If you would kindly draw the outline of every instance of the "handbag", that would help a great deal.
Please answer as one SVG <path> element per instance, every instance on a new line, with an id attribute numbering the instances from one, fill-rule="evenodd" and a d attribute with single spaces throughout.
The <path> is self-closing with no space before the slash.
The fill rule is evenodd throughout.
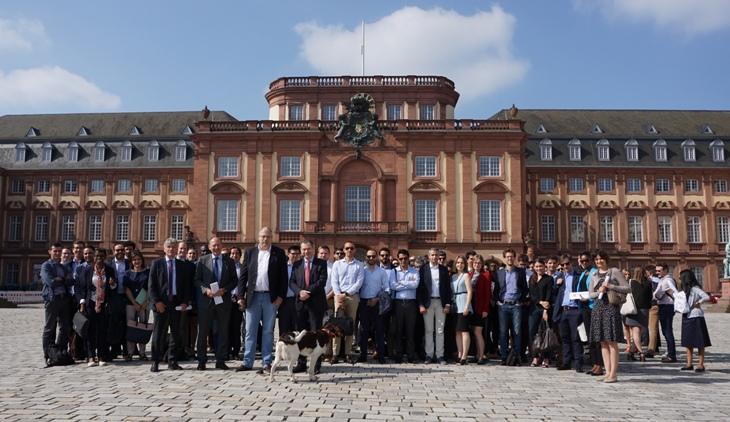
<path id="1" fill-rule="evenodd" d="M 387 314 L 391 310 L 392 306 L 392 300 L 391 296 L 388 291 L 383 290 L 378 294 L 379 312 L 380 316 Z"/>
<path id="2" fill-rule="evenodd" d="M 581 342 L 586 343 L 588 342 L 588 338 L 586 330 L 585 323 L 582 322 L 577 328 L 578 334 L 581 341 Z"/>
<path id="3" fill-rule="evenodd" d="M 607 292 L 608 300 L 609 304 L 614 305 L 622 305 L 625 303 L 627 294 L 618 292 L 610 288 Z M 608 281 L 609 284 L 618 285 L 618 283 L 612 283 L 613 279 L 610 278 L 611 271 L 605 276 L 605 281 Z"/>
<path id="4" fill-rule="evenodd" d="M 543 324 L 545 325 L 545 329 L 543 337 L 543 341 L 541 345 L 541 350 L 544 352 L 551 352 L 557 350 L 560 346 L 560 341 L 554 330 L 548 326 L 547 322 L 543 320 Z"/>
<path id="5" fill-rule="evenodd" d="M 76 333 L 82 338 L 86 338 L 88 333 L 89 321 L 85 315 L 78 310 L 73 317 L 73 328 Z"/>
<path id="6" fill-rule="evenodd" d="M 127 321 L 126 336 L 126 340 L 129 342 L 139 344 L 145 344 L 150 341 L 153 330 L 154 325 L 150 323 L 137 322 L 133 320 Z"/>
<path id="7" fill-rule="evenodd" d="M 626 296 L 626 299 L 620 310 L 620 314 L 624 316 L 630 315 L 634 315 L 638 313 L 638 310 L 636 306 L 634 298 L 632 293 L 628 293 Z"/>
<path id="8" fill-rule="evenodd" d="M 674 294 L 674 311 L 677 313 L 685 314 L 689 312 L 689 306 L 688 308 L 687 298 L 683 290 L 678 292 Z"/>

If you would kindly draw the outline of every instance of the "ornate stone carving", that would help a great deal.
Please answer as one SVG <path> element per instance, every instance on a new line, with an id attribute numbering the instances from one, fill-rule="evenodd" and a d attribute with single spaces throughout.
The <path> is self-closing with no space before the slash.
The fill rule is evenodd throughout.
<path id="1" fill-rule="evenodd" d="M 134 207 L 132 203 L 130 201 L 126 200 L 117 200 L 112 203 L 112 209 L 133 209 Z"/>
<path id="2" fill-rule="evenodd" d="M 304 193 L 308 192 L 305 186 L 300 183 L 296 182 L 289 181 L 287 182 L 283 182 L 276 185 L 272 190 L 275 193 Z"/>
<path id="3" fill-rule="evenodd" d="M 374 107 L 375 101 L 370 95 L 363 93 L 359 93 L 350 98 L 350 103 L 347 107 L 347 113 L 340 115 L 338 119 L 338 131 L 334 138 L 335 142 L 342 141 L 351 145 L 356 148 L 356 155 L 360 157 L 360 148 L 371 143 L 376 139 L 384 139 L 377 126 L 378 115 L 371 111 Z"/>
<path id="4" fill-rule="evenodd" d="M 64 200 L 59 203 L 59 208 L 62 209 L 79 209 L 80 207 L 78 203 L 74 201 L 70 201 Z"/>
<path id="5" fill-rule="evenodd" d="M 85 204 L 85 208 L 88 209 L 106 209 L 106 205 L 103 201 L 97 200 L 90 200 Z"/>
<path id="6" fill-rule="evenodd" d="M 161 207 L 160 203 L 155 200 L 142 200 L 139 207 L 142 209 L 160 209 Z"/>
<path id="7" fill-rule="evenodd" d="M 409 188 L 409 192 L 414 193 L 418 192 L 419 193 L 441 193 L 445 191 L 438 183 L 432 182 L 418 182 L 413 185 Z"/>
<path id="8" fill-rule="evenodd" d="M 43 200 L 37 200 L 32 203 L 32 209 L 41 210 L 49 210 L 53 209 L 53 207 L 50 202 Z"/>
<path id="9" fill-rule="evenodd" d="M 246 191 L 239 184 L 228 181 L 225 182 L 220 182 L 215 185 L 210 189 L 211 193 L 218 194 L 242 194 Z"/>

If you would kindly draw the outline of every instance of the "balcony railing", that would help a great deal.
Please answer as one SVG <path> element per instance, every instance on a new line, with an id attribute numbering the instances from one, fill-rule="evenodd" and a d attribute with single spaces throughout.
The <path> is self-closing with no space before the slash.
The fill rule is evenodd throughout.
<path id="1" fill-rule="evenodd" d="M 311 233 L 384 233 L 382 234 L 393 233 L 402 234 L 408 232 L 408 222 L 388 221 L 378 221 L 374 222 L 305 222 L 305 231 Z"/>
<path id="2" fill-rule="evenodd" d="M 378 122 L 378 129 L 385 131 L 516 131 L 522 131 L 522 122 L 518 120 L 474 120 L 470 119 L 456 120 L 391 120 Z M 249 120 L 247 121 L 198 121 L 198 132 L 233 132 L 256 131 L 310 131 L 333 132 L 337 131 L 338 121 L 306 120 L 283 120 L 279 121 L 269 120 Z"/>
<path id="3" fill-rule="evenodd" d="M 450 89 L 454 89 L 454 82 L 447 78 L 442 76 L 418 76 L 414 75 L 392 76 L 375 75 L 371 76 L 322 76 L 300 77 L 283 77 L 273 81 L 270 85 L 270 90 L 293 87 L 346 87 L 355 86 L 366 87 L 370 86 L 374 87 L 381 86 L 391 87 L 406 86 L 423 86 L 442 87 Z"/>

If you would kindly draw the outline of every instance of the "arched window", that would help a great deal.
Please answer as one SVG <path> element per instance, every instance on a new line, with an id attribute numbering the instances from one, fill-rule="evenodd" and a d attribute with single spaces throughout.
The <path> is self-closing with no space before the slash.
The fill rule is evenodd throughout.
<path id="1" fill-rule="evenodd" d="M 581 141 L 576 138 L 571 139 L 568 144 L 569 152 L 569 157 L 571 161 L 579 161 L 582 159 L 581 146 Z"/>
<path id="2" fill-rule="evenodd" d="M 724 142 L 720 139 L 716 139 L 710 143 L 710 150 L 711 148 L 713 162 L 725 162 L 724 146 Z"/>

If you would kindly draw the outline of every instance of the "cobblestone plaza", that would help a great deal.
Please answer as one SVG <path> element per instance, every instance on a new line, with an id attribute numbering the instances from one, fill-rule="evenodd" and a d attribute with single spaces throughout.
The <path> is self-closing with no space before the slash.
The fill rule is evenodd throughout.
<path id="1" fill-rule="evenodd" d="M 89 368 L 84 365 L 43 369 L 41 342 L 43 312 L 39 306 L 0 310 L 0 421 L 42 420 L 242 420 L 330 421 L 379 420 L 450 421 L 492 420 L 537 420 L 552 421 L 589 420 L 724 421 L 730 419 L 730 402 L 726 397 L 730 390 L 730 341 L 724 337 L 730 314 L 705 314 L 714 346 L 709 348 L 706 374 L 684 373 L 679 371 L 684 355 L 680 353 L 680 364 L 660 364 L 656 358 L 646 363 L 621 361 L 618 384 L 596 383 L 595 378 L 570 371 L 524 367 L 503 367 L 492 361 L 486 366 L 388 364 L 324 365 L 318 383 L 304 381 L 292 384 L 281 369 L 274 384 L 254 372 L 238 373 L 215 370 L 196 372 L 194 362 L 182 362 L 185 371 L 165 371 L 151 375 L 148 364 L 135 361 L 129 363 L 115 362 L 110 366 Z M 679 319 L 674 319 L 679 341 Z"/>

